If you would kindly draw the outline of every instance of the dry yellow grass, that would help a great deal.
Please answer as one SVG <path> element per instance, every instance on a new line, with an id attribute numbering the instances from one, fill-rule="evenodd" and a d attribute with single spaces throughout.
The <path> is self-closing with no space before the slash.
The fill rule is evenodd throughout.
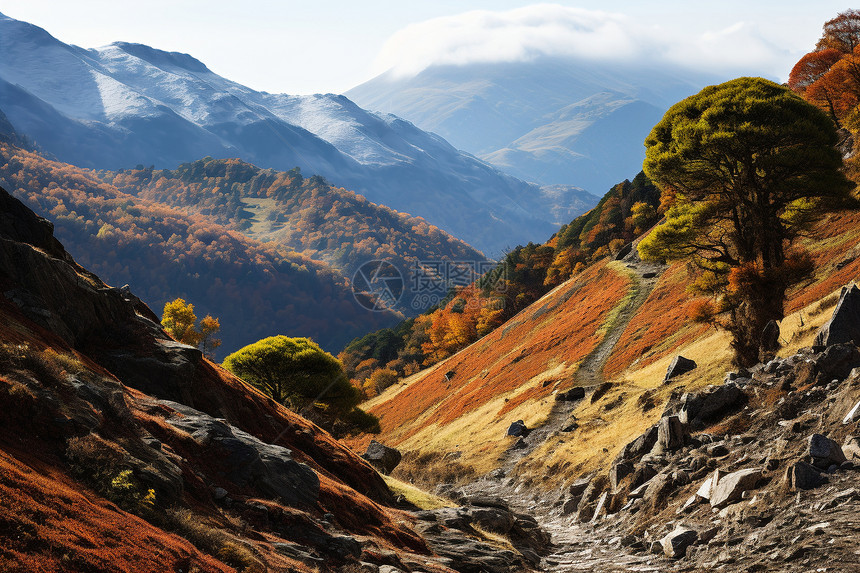
<path id="1" fill-rule="evenodd" d="M 430 510 L 448 507 L 454 507 L 457 505 L 449 500 L 422 490 L 415 486 L 402 481 L 390 476 L 384 475 L 382 476 L 388 487 L 395 496 L 401 495 L 410 503 L 423 510 Z"/>
<path id="2" fill-rule="evenodd" d="M 546 420 L 554 400 L 553 396 L 523 403 L 501 417 L 497 415 L 507 402 L 522 393 L 542 385 L 544 381 L 561 375 L 569 369 L 563 363 L 550 370 L 542 373 L 513 391 L 499 396 L 484 405 L 461 416 L 453 422 L 442 426 L 431 424 L 408 438 L 399 445 L 399 449 L 441 453 L 462 452 L 459 462 L 474 468 L 477 473 L 482 474 L 498 467 L 499 457 L 516 440 L 505 436 L 508 427 L 513 420 L 523 420 L 527 427 L 537 427 L 543 424 Z M 432 416 L 432 412 L 428 412 L 425 416 Z"/>

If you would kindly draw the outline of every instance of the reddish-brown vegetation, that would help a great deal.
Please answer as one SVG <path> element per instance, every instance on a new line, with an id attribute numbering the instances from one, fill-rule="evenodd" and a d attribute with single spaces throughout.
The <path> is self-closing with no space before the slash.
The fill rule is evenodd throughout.
<path id="1" fill-rule="evenodd" d="M 351 271 L 366 261 L 380 259 L 396 261 L 406 270 L 422 261 L 454 260 L 459 261 L 479 261 L 485 258 L 466 244 L 423 220 L 371 202 L 356 193 L 331 186 L 320 176 L 303 177 L 298 169 L 284 172 L 260 168 L 237 159 L 220 160 L 206 158 L 168 170 L 137 169 L 117 172 L 101 172 L 99 176 L 123 192 L 195 213 L 204 214 L 220 224 L 242 231 L 251 229 L 254 218 L 245 200 L 270 200 L 264 216 L 267 224 L 259 225 L 263 234 L 270 233 L 272 239 L 313 259 L 329 261 L 338 268 Z"/>
<path id="2" fill-rule="evenodd" d="M 687 290 L 688 276 L 684 265 L 679 263 L 672 266 L 661 276 L 655 288 L 628 324 L 611 354 L 604 372 L 608 379 L 616 376 L 635 363 L 639 367 L 646 366 L 666 356 L 704 332 L 708 327 L 692 323 L 689 314 L 694 302 Z M 683 331 L 683 336 L 677 335 Z"/>
<path id="3" fill-rule="evenodd" d="M 564 362 L 570 369 L 597 345 L 602 337 L 601 327 L 610 312 L 625 295 L 630 284 L 629 279 L 603 264 L 596 264 L 571 283 L 523 311 L 506 324 L 463 351 L 445 361 L 440 367 L 430 370 L 391 399 L 372 407 L 370 411 L 379 416 L 384 435 L 389 434 L 401 440 L 421 430 L 423 426 L 415 422 L 432 410 L 435 414 L 423 420 L 424 425 L 436 424 L 443 426 L 505 394 L 521 387 L 546 370 Z M 527 396 L 513 399 L 518 403 L 550 393 L 556 386 L 539 384 L 537 389 L 527 391 Z M 511 408 L 505 408 L 496 415 L 503 416 Z M 454 373 L 446 379 L 446 372 Z"/>

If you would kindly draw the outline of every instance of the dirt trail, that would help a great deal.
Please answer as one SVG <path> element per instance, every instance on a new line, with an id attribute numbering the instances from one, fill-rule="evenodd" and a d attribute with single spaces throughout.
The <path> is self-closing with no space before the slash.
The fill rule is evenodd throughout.
<path id="1" fill-rule="evenodd" d="M 546 423 L 534 429 L 516 445 L 511 447 L 500 461 L 502 467 L 463 488 L 466 493 L 496 496 L 507 501 L 513 510 L 532 515 L 552 537 L 553 551 L 542 562 L 542 571 L 553 572 L 599 571 L 603 573 L 626 571 L 656 572 L 662 570 L 653 557 L 631 554 L 622 547 L 620 541 L 622 533 L 617 533 L 611 524 L 603 523 L 597 525 L 573 523 L 572 516 L 561 516 L 561 510 L 510 477 L 517 464 L 568 423 L 570 415 L 579 402 L 555 401 Z M 635 249 L 622 261 L 633 274 L 633 289 L 624 306 L 617 314 L 600 344 L 586 356 L 576 373 L 577 386 L 585 386 L 587 391 L 605 382 L 603 370 L 614 348 L 630 321 L 651 293 L 664 267 L 653 263 L 646 263 L 640 260 Z"/>
<path id="2" fill-rule="evenodd" d="M 584 358 L 575 374 L 576 386 L 586 387 L 586 393 L 604 382 L 603 370 L 617 343 L 629 323 L 653 290 L 661 272 L 666 268 L 662 265 L 641 261 L 635 249 L 621 261 L 632 274 L 633 283 L 631 293 L 623 307 L 613 319 L 608 331 L 597 347 Z M 508 473 L 522 460 L 568 423 L 570 415 L 579 402 L 555 401 L 546 421 L 542 426 L 535 428 L 515 447 L 509 449 L 500 461 L 502 470 Z"/>

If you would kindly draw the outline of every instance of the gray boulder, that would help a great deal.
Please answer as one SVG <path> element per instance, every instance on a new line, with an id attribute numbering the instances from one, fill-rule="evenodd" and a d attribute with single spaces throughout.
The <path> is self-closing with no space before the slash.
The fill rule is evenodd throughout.
<path id="1" fill-rule="evenodd" d="M 816 346 L 828 346 L 839 343 L 855 342 L 860 343 L 860 289 L 853 284 L 842 288 L 839 300 L 831 318 L 820 328 L 816 336 L 815 342 Z"/>
<path id="2" fill-rule="evenodd" d="M 367 461 L 381 473 L 388 475 L 393 471 L 400 462 L 402 458 L 401 453 L 397 449 L 386 446 L 373 439 L 368 446 L 366 452 L 360 456 Z"/>
<path id="3" fill-rule="evenodd" d="M 471 522 L 490 532 L 503 535 L 508 534 L 515 524 L 515 517 L 510 511 L 494 507 L 474 507 L 468 509 L 468 513 L 471 519 Z"/>
<path id="4" fill-rule="evenodd" d="M 668 416 L 660 419 L 657 426 L 657 446 L 664 451 L 668 451 L 677 449 L 683 446 L 686 434 L 685 429 L 678 416 Z"/>
<path id="5" fill-rule="evenodd" d="M 681 408 L 678 415 L 682 424 L 688 424 L 695 428 L 702 428 L 709 424 L 717 421 L 725 414 L 741 406 L 746 400 L 746 394 L 735 384 L 730 382 L 720 386 L 713 386 L 697 394 L 685 393 L 681 399 Z"/>
<path id="6" fill-rule="evenodd" d="M 820 474 L 819 470 L 807 463 L 801 461 L 795 463 L 787 469 L 785 478 L 790 491 L 805 490 L 813 489 L 827 482 L 826 478 Z"/>
<path id="7" fill-rule="evenodd" d="M 698 533 L 694 530 L 681 526 L 677 526 L 674 530 L 661 539 L 660 542 L 664 555 L 670 558 L 679 558 L 684 557 L 689 546 L 695 543 L 698 538 Z"/>
<path id="8" fill-rule="evenodd" d="M 517 420 L 510 425 L 507 431 L 506 435 L 516 437 L 522 437 L 527 435 L 529 430 L 522 420 Z"/>
<path id="9" fill-rule="evenodd" d="M 694 361 L 679 355 L 673 360 L 668 369 L 664 379 L 664 383 L 668 382 L 671 379 L 691 371 L 697 367 L 697 365 Z"/>
<path id="10" fill-rule="evenodd" d="M 808 444 L 808 454 L 812 460 L 812 464 L 817 468 L 826 469 L 833 465 L 840 465 L 847 460 L 841 447 L 838 443 L 821 434 L 814 434 L 809 437 Z"/>
<path id="11" fill-rule="evenodd" d="M 722 508 L 735 502 L 740 501 L 743 492 L 754 488 L 762 476 L 761 470 L 753 468 L 736 471 L 719 478 L 715 485 L 711 488 L 710 501 L 711 507 Z"/>

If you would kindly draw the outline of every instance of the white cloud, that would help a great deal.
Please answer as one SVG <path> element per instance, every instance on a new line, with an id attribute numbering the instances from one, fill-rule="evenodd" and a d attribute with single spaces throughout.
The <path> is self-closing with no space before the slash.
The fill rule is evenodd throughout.
<path id="1" fill-rule="evenodd" d="M 431 65 L 526 61 L 541 55 L 576 57 L 589 60 L 646 61 L 656 64 L 678 64 L 699 70 L 735 74 L 782 75 L 800 55 L 777 47 L 763 37 L 754 25 L 742 22 L 717 30 L 709 30 L 705 21 L 667 29 L 664 24 L 652 25 L 621 14 L 548 4 L 538 4 L 503 12 L 472 11 L 453 16 L 441 17 L 408 26 L 395 34 L 386 42 L 375 63 L 378 74 L 389 69 L 400 75 L 413 75 Z"/>

